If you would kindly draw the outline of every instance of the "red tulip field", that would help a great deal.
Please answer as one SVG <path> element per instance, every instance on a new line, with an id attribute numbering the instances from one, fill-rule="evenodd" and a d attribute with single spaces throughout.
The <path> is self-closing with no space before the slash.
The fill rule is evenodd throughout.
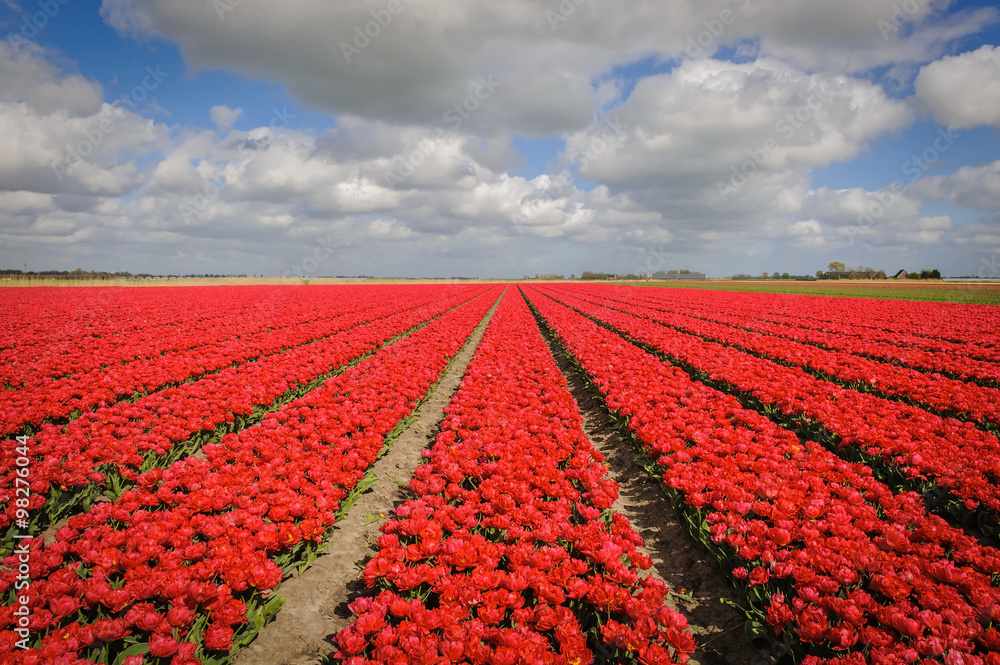
<path id="1" fill-rule="evenodd" d="M 536 664 L 785 663 L 1000 665 L 1000 320 L 996 306 L 569 283 L 5 289 L 0 292 L 0 664 L 245 665 L 260 663 Z M 626 481 L 653 498 L 644 513 L 623 497 Z M 650 540 L 649 516 L 677 527 Z"/>

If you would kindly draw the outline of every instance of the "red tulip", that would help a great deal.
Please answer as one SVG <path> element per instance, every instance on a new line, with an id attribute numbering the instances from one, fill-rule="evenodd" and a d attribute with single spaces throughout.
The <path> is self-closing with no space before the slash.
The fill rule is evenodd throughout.
<path id="1" fill-rule="evenodd" d="M 204 638 L 204 645 L 207 650 L 220 651 L 229 651 L 230 649 L 234 634 L 232 627 L 228 625 L 221 625 L 212 623 L 205 629 Z"/>
<path id="2" fill-rule="evenodd" d="M 171 637 L 158 634 L 153 634 L 149 640 L 149 654 L 158 658 L 163 658 L 172 656 L 178 652 L 180 645 L 176 640 Z"/>

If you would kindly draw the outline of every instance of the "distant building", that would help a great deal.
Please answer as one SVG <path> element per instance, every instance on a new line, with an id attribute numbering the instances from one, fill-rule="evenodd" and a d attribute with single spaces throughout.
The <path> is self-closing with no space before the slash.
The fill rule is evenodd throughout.
<path id="1" fill-rule="evenodd" d="M 908 271 L 904 270 L 899 270 L 898 272 L 893 275 L 893 279 L 906 279 L 910 276 L 909 275 Z"/>
<path id="2" fill-rule="evenodd" d="M 696 272 L 669 272 L 659 271 L 652 274 L 652 279 L 657 280 L 703 280 L 708 279 L 704 273 Z"/>

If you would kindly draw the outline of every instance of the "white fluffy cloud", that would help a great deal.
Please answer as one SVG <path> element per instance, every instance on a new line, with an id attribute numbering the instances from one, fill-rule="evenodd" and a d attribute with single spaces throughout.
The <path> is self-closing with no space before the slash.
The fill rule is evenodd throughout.
<path id="1" fill-rule="evenodd" d="M 1000 128 L 1000 46 L 983 46 L 976 50 L 959 55 L 942 58 L 923 67 L 915 81 L 916 94 L 932 112 L 937 122 L 958 129 L 975 127 L 985 125 Z"/>
<path id="2" fill-rule="evenodd" d="M 278 4 L 264 0 L 243 0 L 239 4 L 198 0 L 104 0 L 101 11 L 109 23 L 126 34 L 155 34 L 176 42 L 192 68 L 225 68 L 284 83 L 300 100 L 338 115 L 349 114 L 396 123 L 437 125 L 448 108 L 464 100 L 478 77 L 491 75 L 503 85 L 462 130 L 488 136 L 507 131 L 527 135 L 582 129 L 601 100 L 591 82 L 613 68 L 650 57 L 667 61 L 691 54 L 710 56 L 719 46 L 734 46 L 777 57 L 811 71 L 863 72 L 875 66 L 925 62 L 939 54 L 949 40 L 973 33 L 998 17 L 990 8 L 941 18 L 947 0 L 845 0 L 835 3 L 789 3 L 782 0 L 635 0 L 625 9 L 615 0 L 559 1 L 516 0 L 499 3 L 470 3 L 457 0 L 368 0 L 343 4 L 314 0 Z"/>
<path id="3" fill-rule="evenodd" d="M 210 118 L 220 131 L 224 132 L 230 129 L 243 113 L 243 109 L 234 109 L 230 108 L 226 105 L 217 105 L 210 108 Z"/>
<path id="4" fill-rule="evenodd" d="M 870 191 L 860 188 L 834 190 L 824 187 L 810 191 L 801 212 L 810 218 L 797 224 L 802 231 L 808 230 L 810 236 L 822 236 L 829 247 L 859 250 L 867 248 L 894 255 L 904 255 L 921 248 L 939 247 L 946 251 L 967 243 L 982 232 L 982 226 L 977 224 L 957 225 L 949 215 L 927 215 L 924 210 L 926 198 L 917 192 L 926 191 L 926 179 L 903 186 L 890 187 L 877 191 Z"/>
<path id="5" fill-rule="evenodd" d="M 962 167 L 954 173 L 946 176 L 937 176 L 925 178 L 911 186 L 911 190 L 926 200 L 937 201 L 949 201 L 962 207 L 981 208 L 1000 211 L 1000 160 L 983 165 L 974 167 Z"/>
<path id="6" fill-rule="evenodd" d="M 7 104 L 22 103 L 36 113 L 47 116 L 60 111 L 67 117 L 82 117 L 91 115 L 99 111 L 102 103 L 102 91 L 99 85 L 77 74 L 66 74 L 46 59 L 41 49 L 30 42 L 23 42 L 27 45 L 15 49 L 9 41 L 0 41 L 0 103 Z"/>
<path id="7" fill-rule="evenodd" d="M 904 103 L 887 98 L 882 89 L 868 81 L 835 74 L 807 74 L 788 64 L 767 57 L 745 64 L 703 59 L 686 61 L 670 73 L 642 79 L 626 102 L 608 111 L 603 118 L 585 130 L 568 135 L 566 157 L 586 180 L 606 184 L 612 191 L 626 195 L 641 208 L 658 214 L 661 226 L 671 234 L 676 248 L 692 250 L 709 247 L 730 250 L 754 242 L 774 242 L 821 247 L 820 236 L 802 225 L 790 230 L 782 220 L 800 214 L 812 169 L 855 158 L 874 138 L 910 122 L 913 114 Z"/>
<path id="8" fill-rule="evenodd" d="M 935 1 L 921 0 L 894 0 L 890 2 L 854 3 L 800 3 L 797 11 L 782 11 L 770 6 L 762 18 L 769 26 L 757 26 L 762 33 L 771 36 L 764 39 L 764 52 L 794 62 L 810 70 L 832 70 L 846 72 L 864 72 L 876 67 L 887 66 L 906 69 L 939 57 L 953 41 L 968 36 L 997 21 L 1000 16 L 994 8 L 982 8 L 941 15 L 952 4 L 950 0 Z"/>
<path id="9" fill-rule="evenodd" d="M 0 42 L 0 133 L 9 139 L 0 143 L 0 190 L 121 196 L 132 191 L 141 184 L 141 176 L 132 159 L 162 142 L 167 130 L 123 106 L 114 106 L 101 100 L 101 86 L 78 75 L 62 73 L 50 62 L 39 48 L 16 51 L 5 42 Z"/>
<path id="10" fill-rule="evenodd" d="M 787 169 L 820 167 L 855 157 L 872 139 L 909 123 L 913 114 L 904 103 L 888 99 L 882 89 L 866 80 L 839 75 L 809 74 L 777 60 L 763 58 L 742 65 L 718 60 L 688 60 L 671 73 L 642 79 L 627 102 L 607 113 L 605 122 L 570 136 L 566 147 L 572 160 L 587 160 L 580 168 L 583 175 L 618 184 L 641 183 L 657 186 L 666 178 L 697 177 L 727 181 L 746 159 L 756 163 L 755 172 L 781 172 Z"/>

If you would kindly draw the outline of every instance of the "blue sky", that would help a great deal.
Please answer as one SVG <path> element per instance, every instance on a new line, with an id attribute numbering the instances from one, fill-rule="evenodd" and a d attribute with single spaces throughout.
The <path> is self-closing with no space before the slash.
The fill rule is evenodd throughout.
<path id="1" fill-rule="evenodd" d="M 336 5 L 306 0 L 276 6 L 260 0 L 105 0 L 100 4 L 77 0 L 0 1 L 0 126 L 19 138 L 0 153 L 0 266 L 145 271 L 168 273 L 347 274 L 513 277 L 540 272 L 639 271 L 680 266 L 720 276 L 742 272 L 812 273 L 834 260 L 895 270 L 938 266 L 945 274 L 972 275 L 1000 248 L 1000 13 L 987 2 L 847 0 L 833 12 L 819 5 L 772 0 L 640 1 L 627 9 L 607 0 L 514 2 L 490 9 L 450 1 L 408 0 L 392 15 L 379 0 Z M 136 91 L 144 98 L 122 113 L 107 105 Z M 163 74 L 147 91 L 150 70 Z"/>

